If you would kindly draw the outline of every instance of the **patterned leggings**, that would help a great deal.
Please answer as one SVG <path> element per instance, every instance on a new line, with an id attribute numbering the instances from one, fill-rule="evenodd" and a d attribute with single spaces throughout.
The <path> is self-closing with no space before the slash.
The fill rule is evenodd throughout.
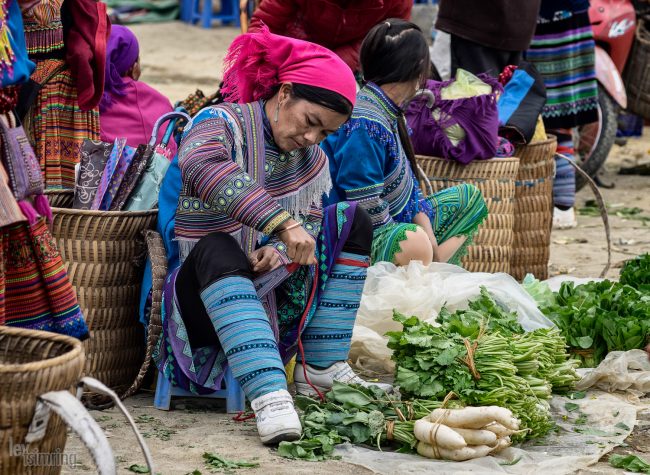
<path id="1" fill-rule="evenodd" d="M 420 209 L 430 215 L 429 216 L 438 245 L 455 236 L 463 236 L 467 237 L 466 241 L 448 262 L 458 265 L 477 230 L 488 214 L 487 207 L 479 189 L 470 184 L 464 184 L 445 189 L 425 198 Z M 383 261 L 394 262 L 395 255 L 401 251 L 400 243 L 407 238 L 406 231 L 417 231 L 418 225 L 411 223 L 391 223 L 375 230 L 374 234 L 371 257 L 373 262 Z"/>
<path id="2" fill-rule="evenodd" d="M 192 250 L 181 267 L 176 282 L 176 294 L 189 343 L 185 351 L 193 353 L 193 370 L 199 373 L 217 372 L 220 368 L 202 368 L 210 358 L 202 349 L 214 348 L 218 342 L 219 362 L 225 359 L 249 400 L 277 390 L 286 389 L 287 384 L 277 339 L 266 311 L 257 295 L 248 259 L 235 239 L 225 233 L 213 233 L 201 239 Z M 306 323 L 302 336 L 306 363 L 325 368 L 347 358 L 355 319 L 365 280 L 371 244 L 372 224 L 366 212 L 357 207 L 349 236 L 333 267 L 312 316 Z"/>

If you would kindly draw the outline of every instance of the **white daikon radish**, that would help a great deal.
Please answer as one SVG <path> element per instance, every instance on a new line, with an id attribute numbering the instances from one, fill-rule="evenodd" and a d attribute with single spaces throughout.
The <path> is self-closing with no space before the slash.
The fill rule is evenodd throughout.
<path id="1" fill-rule="evenodd" d="M 492 422 L 497 422 L 509 429 L 514 430 L 518 430 L 519 426 L 519 421 L 513 417 L 512 412 L 507 409 L 497 406 L 487 406 L 483 407 L 467 407 L 460 409 L 435 409 L 428 417 L 431 422 L 444 424 L 450 427 L 472 429 L 480 429 Z"/>
<path id="2" fill-rule="evenodd" d="M 498 437 L 504 437 L 512 435 L 518 431 L 508 429 L 502 425 L 498 423 L 493 422 L 483 427 L 482 429 L 492 432 Z"/>
<path id="3" fill-rule="evenodd" d="M 511 442 L 510 437 L 506 437 L 498 439 L 496 446 L 492 448 L 492 453 L 497 453 L 511 445 Z"/>
<path id="4" fill-rule="evenodd" d="M 452 430 L 460 434 L 468 445 L 483 445 L 494 446 L 497 442 L 497 435 L 493 432 L 487 430 L 475 429 L 452 428 Z"/>
<path id="5" fill-rule="evenodd" d="M 452 450 L 441 448 L 436 448 L 424 442 L 418 442 L 417 447 L 417 453 L 422 456 L 433 459 L 439 459 L 457 461 L 463 461 L 483 457 L 489 455 L 493 448 L 486 446 L 470 446 L 460 449 Z"/>
<path id="6" fill-rule="evenodd" d="M 425 419 L 420 419 L 415 422 L 414 429 L 414 434 L 417 439 L 431 445 L 435 445 L 442 448 L 446 448 L 452 450 L 462 448 L 468 446 L 464 438 L 459 434 L 445 425 L 432 423 Z"/>

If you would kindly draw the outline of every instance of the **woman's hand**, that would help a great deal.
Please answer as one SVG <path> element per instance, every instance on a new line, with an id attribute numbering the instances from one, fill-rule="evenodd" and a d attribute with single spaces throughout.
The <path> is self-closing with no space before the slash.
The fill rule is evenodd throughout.
<path id="1" fill-rule="evenodd" d="M 287 247 L 287 256 L 295 263 L 302 265 L 312 265 L 317 263 L 315 255 L 315 240 L 302 226 L 292 227 L 297 222 L 290 220 L 283 225 L 283 229 L 277 232 L 278 236 Z"/>
<path id="2" fill-rule="evenodd" d="M 276 250 L 270 246 L 264 246 L 252 252 L 248 257 L 254 273 L 262 273 L 274 270 L 280 266 L 280 258 Z"/>

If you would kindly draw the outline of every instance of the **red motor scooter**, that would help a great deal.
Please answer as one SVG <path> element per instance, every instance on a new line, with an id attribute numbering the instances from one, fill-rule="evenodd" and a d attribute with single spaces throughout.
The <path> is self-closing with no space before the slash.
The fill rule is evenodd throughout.
<path id="1" fill-rule="evenodd" d="M 583 170 L 594 178 L 607 158 L 616 138 L 618 111 L 627 107 L 627 98 L 622 78 L 622 73 L 628 58 L 634 38 L 636 23 L 636 13 L 631 0 L 591 0 L 590 4 L 589 15 L 596 44 L 595 67 L 598 86 L 599 121 L 577 127 L 574 139 L 577 160 Z M 576 176 L 576 188 L 584 187 L 585 181 L 581 176 Z"/>

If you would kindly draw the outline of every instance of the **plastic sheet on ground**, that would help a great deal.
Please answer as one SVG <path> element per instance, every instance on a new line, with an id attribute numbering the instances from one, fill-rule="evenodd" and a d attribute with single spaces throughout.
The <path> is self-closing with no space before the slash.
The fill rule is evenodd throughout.
<path id="1" fill-rule="evenodd" d="M 382 452 L 348 444 L 337 446 L 335 455 L 341 456 L 343 461 L 363 466 L 379 474 L 394 475 L 432 473 L 455 475 L 472 474 L 526 474 L 560 475 L 571 473 L 594 464 L 614 447 L 622 443 L 630 434 L 635 426 L 638 408 L 613 394 L 597 391 L 589 391 L 584 399 L 570 400 L 565 397 L 555 396 L 551 402 L 552 410 L 560 431 L 540 440 L 527 442 L 522 448 L 513 447 L 506 449 L 496 456 L 491 456 L 464 462 L 455 462 L 432 460 L 415 455 Z"/>
<path id="2" fill-rule="evenodd" d="M 434 325 L 440 309 L 445 306 L 452 312 L 458 309 L 466 309 L 468 302 L 479 295 L 481 286 L 485 286 L 498 303 L 509 309 L 518 313 L 520 323 L 528 331 L 553 325 L 539 310 L 534 300 L 515 279 L 505 273 L 471 273 L 457 266 L 439 263 L 434 263 L 426 267 L 416 261 L 405 267 L 397 267 L 390 263 L 382 262 L 369 268 L 368 275 L 354 329 L 350 357 L 358 367 L 379 372 L 392 372 L 394 367 L 390 359 L 391 352 L 386 346 L 387 339 L 384 335 L 388 331 L 401 331 L 401 325 L 391 319 L 395 310 L 409 316 L 415 316 Z"/>
<path id="3" fill-rule="evenodd" d="M 584 377 L 577 384 L 578 389 L 596 388 L 606 391 L 625 391 L 636 397 L 640 397 L 650 392 L 650 361 L 648 361 L 648 354 L 642 350 L 631 350 L 627 351 L 611 351 L 596 369 L 580 370 Z"/>

